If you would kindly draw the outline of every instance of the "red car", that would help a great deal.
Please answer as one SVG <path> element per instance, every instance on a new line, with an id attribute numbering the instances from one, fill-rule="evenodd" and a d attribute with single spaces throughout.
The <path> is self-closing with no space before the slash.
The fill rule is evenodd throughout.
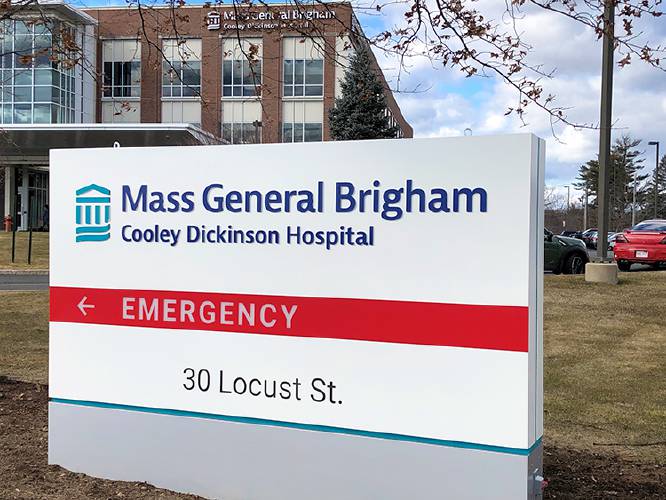
<path id="1" fill-rule="evenodd" d="M 626 230 L 615 238 L 614 254 L 618 267 L 622 271 L 629 271 L 632 263 L 651 264 L 657 269 L 661 263 L 666 263 L 666 220 L 648 220 L 636 224 L 631 230 Z"/>

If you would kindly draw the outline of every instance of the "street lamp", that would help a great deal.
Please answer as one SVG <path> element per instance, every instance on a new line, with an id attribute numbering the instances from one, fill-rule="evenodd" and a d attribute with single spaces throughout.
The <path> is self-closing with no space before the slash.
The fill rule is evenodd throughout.
<path id="1" fill-rule="evenodd" d="M 570 209 L 570 185 L 563 185 L 565 186 L 562 186 L 567 188 L 567 201 L 565 214 L 564 219 L 564 223 L 563 225 L 566 229 L 566 222 L 568 218 Z"/>
<path id="2" fill-rule="evenodd" d="M 655 196 L 654 217 L 656 220 L 658 213 L 658 180 L 659 158 L 659 141 L 648 141 L 648 145 L 652 146 L 656 146 L 656 154 L 654 174 L 655 190 Z"/>

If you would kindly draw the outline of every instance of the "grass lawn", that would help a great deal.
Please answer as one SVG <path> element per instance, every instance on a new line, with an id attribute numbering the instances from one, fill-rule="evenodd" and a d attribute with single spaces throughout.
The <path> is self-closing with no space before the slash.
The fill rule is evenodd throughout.
<path id="1" fill-rule="evenodd" d="M 11 263 L 12 236 L 12 232 L 0 232 L 0 270 L 5 269 L 48 269 L 49 263 L 49 249 L 48 232 L 33 232 L 32 252 L 31 265 L 27 264 L 29 232 L 16 232 L 15 262 Z"/>
<path id="2" fill-rule="evenodd" d="M 0 292 L 0 374 L 20 380 L 43 383 L 48 383 L 48 321 L 49 299 L 47 290 L 38 292 Z"/>
<path id="3" fill-rule="evenodd" d="M 666 271 L 621 273 L 621 284 L 616 287 L 585 283 L 582 276 L 546 276 L 544 295 L 544 415 L 545 441 L 573 448 L 593 449 L 597 452 L 612 451 L 625 456 L 666 463 Z"/>
<path id="4" fill-rule="evenodd" d="M 545 276 L 545 444 L 600 453 L 612 453 L 653 463 L 666 464 L 666 272 L 635 272 L 622 274 L 622 283 L 617 287 L 586 284 L 582 276 Z M 27 381 L 47 382 L 47 353 L 48 292 L 0 292 L 0 374 Z"/>

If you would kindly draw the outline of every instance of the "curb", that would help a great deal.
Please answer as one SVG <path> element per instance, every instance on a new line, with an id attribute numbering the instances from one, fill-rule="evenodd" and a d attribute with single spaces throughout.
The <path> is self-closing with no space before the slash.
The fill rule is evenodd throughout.
<path id="1" fill-rule="evenodd" d="M 22 270 L 24 269 L 0 269 L 0 276 L 15 275 L 27 275 L 29 276 L 33 275 L 38 276 L 48 276 L 50 272 L 46 269 Z"/>

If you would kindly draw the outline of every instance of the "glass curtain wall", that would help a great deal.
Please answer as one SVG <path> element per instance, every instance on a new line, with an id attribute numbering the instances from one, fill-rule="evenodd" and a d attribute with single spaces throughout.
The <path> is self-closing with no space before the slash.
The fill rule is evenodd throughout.
<path id="1" fill-rule="evenodd" d="M 66 64 L 63 57 L 53 52 L 53 42 L 57 37 L 60 30 L 68 29 L 62 23 L 46 22 L 40 20 L 0 20 L 0 123 L 7 124 L 56 123 L 75 123 L 75 81 L 73 64 Z"/>

